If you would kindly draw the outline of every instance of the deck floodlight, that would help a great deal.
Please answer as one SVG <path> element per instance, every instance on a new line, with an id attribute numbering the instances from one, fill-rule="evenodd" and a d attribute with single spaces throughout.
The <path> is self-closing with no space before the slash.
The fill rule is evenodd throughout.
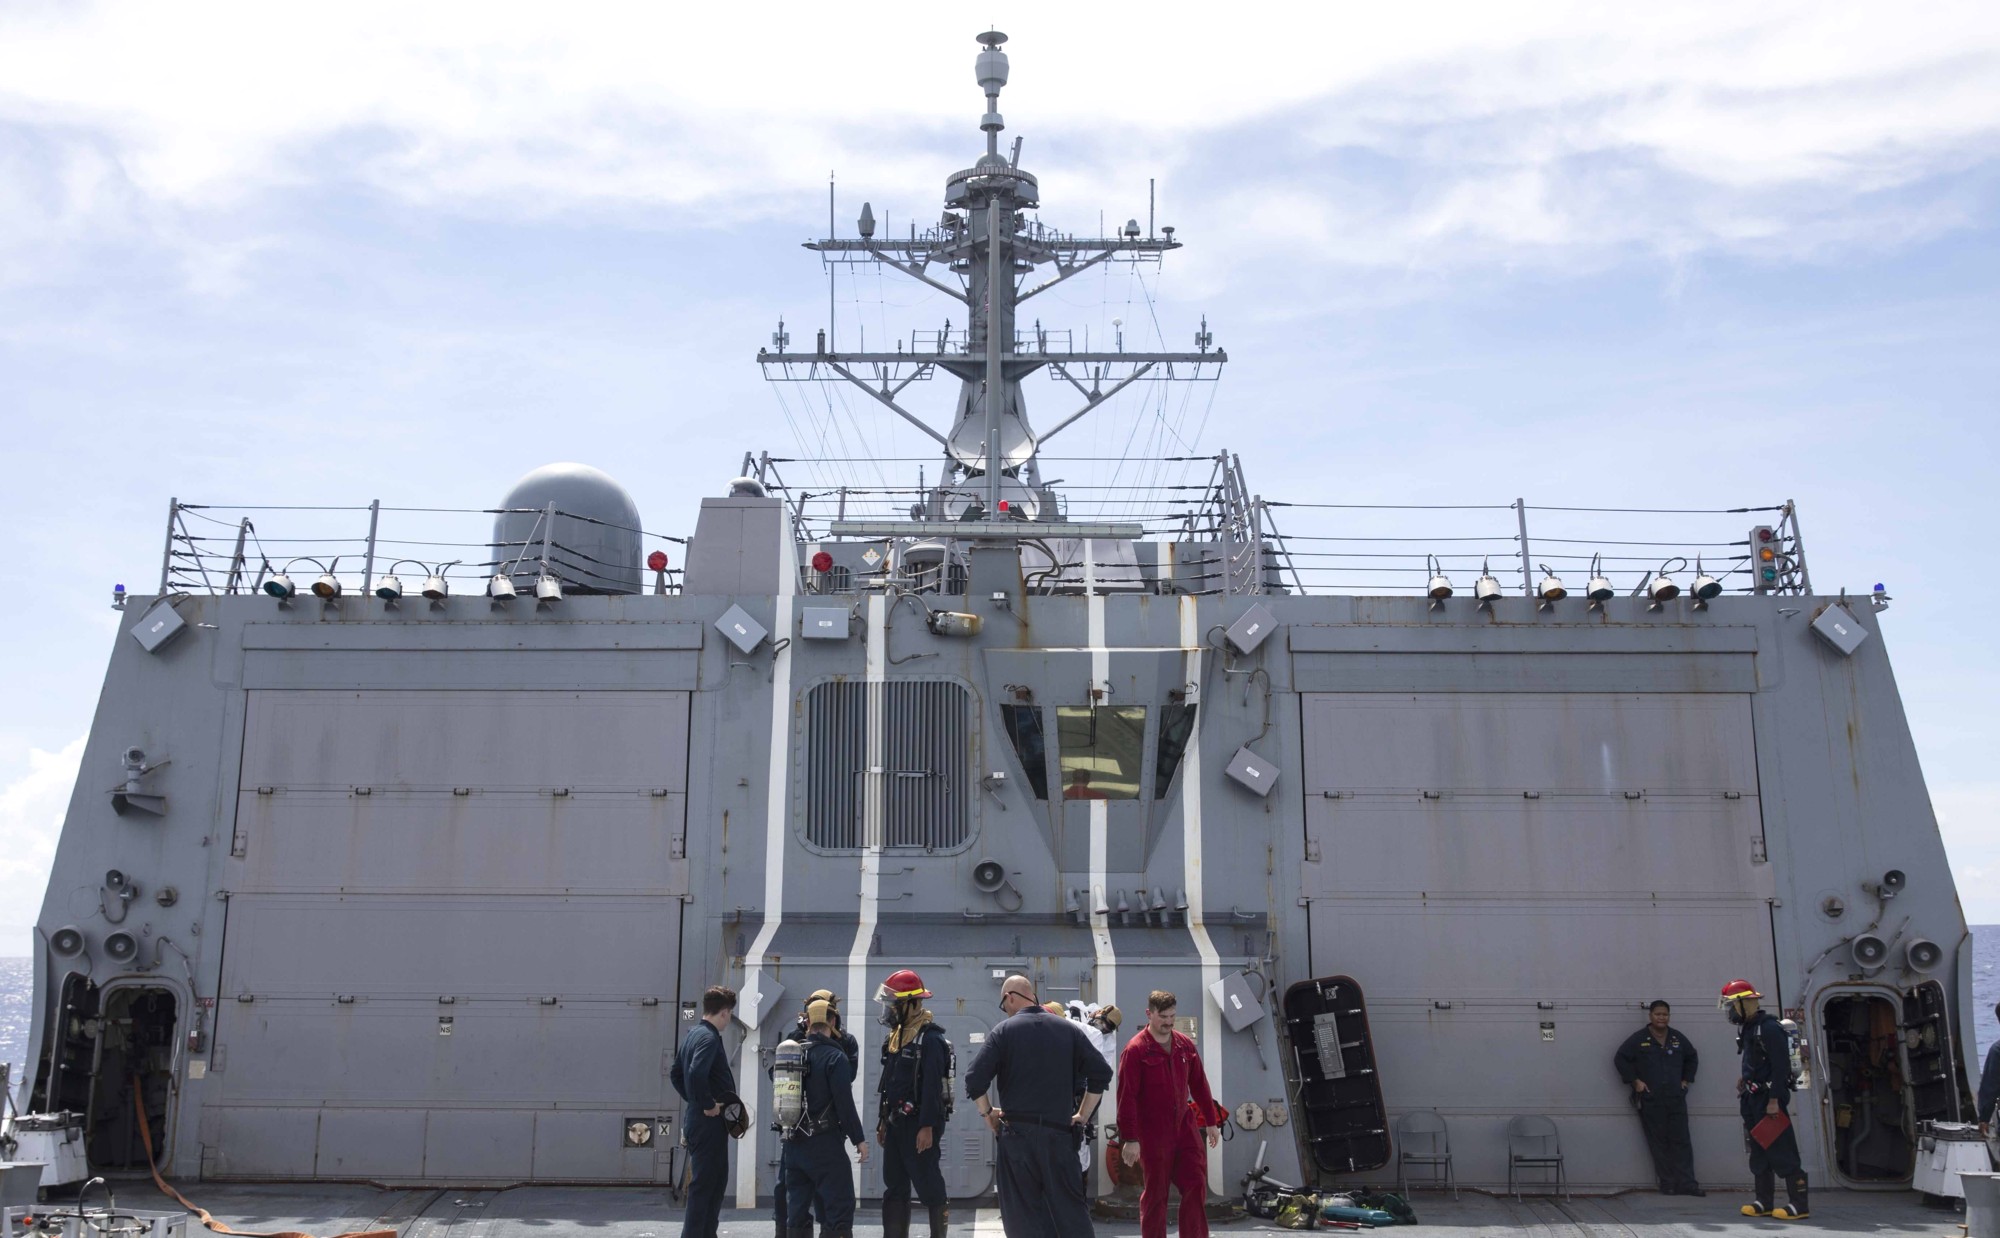
<path id="1" fill-rule="evenodd" d="M 1699 601 L 1705 603 L 1723 593 L 1723 586 L 1720 580 L 1706 573 L 1698 556 L 1695 568 L 1696 573 L 1691 589 L 1693 596 Z"/>
<path id="2" fill-rule="evenodd" d="M 535 585 L 535 596 L 538 602 L 551 602 L 560 601 L 563 596 L 561 584 L 557 578 L 547 574 L 543 574 L 538 579 Z"/>
<path id="3" fill-rule="evenodd" d="M 1613 597 L 1615 591 L 1609 579 L 1601 573 L 1601 555 L 1593 555 L 1591 564 L 1590 577 L 1586 589 L 1586 595 L 1590 602 L 1599 606 Z"/>
<path id="4" fill-rule="evenodd" d="M 1539 564 L 1543 575 L 1537 586 L 1537 595 L 1544 604 L 1552 604 L 1567 597 L 1567 589 L 1547 564 Z"/>
<path id="5" fill-rule="evenodd" d="M 265 593 L 280 601 L 288 600 L 296 596 L 296 585 L 287 573 L 280 571 L 264 581 L 262 586 Z"/>
<path id="6" fill-rule="evenodd" d="M 377 597 L 387 602 L 393 602 L 401 599 L 403 588 L 400 578 L 392 573 L 384 576 L 375 586 L 374 592 Z"/>
<path id="7" fill-rule="evenodd" d="M 330 601 L 340 598 L 342 591 L 341 581 L 330 571 L 325 571 L 315 580 L 311 588 L 314 595 L 325 601 Z"/>
<path id="8" fill-rule="evenodd" d="M 1658 610 L 1665 602 L 1678 597 L 1682 590 L 1671 574 L 1676 568 L 1685 569 L 1688 562 L 1682 557 L 1673 557 L 1662 563 L 1645 584 L 1644 591 L 1650 602 L 1649 610 Z"/>
<path id="9" fill-rule="evenodd" d="M 447 574 L 449 568 L 458 565 L 459 560 L 439 565 L 428 574 L 422 591 L 424 597 L 434 602 L 442 601 L 448 598 L 450 590 Z"/>
<path id="10" fill-rule="evenodd" d="M 1503 591 L 1499 581 L 1491 574 L 1489 562 L 1483 561 L 1480 578 L 1475 582 L 1475 598 L 1480 606 L 1488 607 L 1501 596 Z"/>
<path id="11" fill-rule="evenodd" d="M 1429 578 L 1427 594 L 1435 607 L 1453 595 L 1454 589 L 1435 556 L 1427 556 L 1427 571 Z"/>
<path id="12" fill-rule="evenodd" d="M 505 601 L 510 600 L 516 595 L 516 589 L 510 577 L 504 573 L 498 573 L 491 578 L 487 591 L 489 597 L 496 601 Z"/>

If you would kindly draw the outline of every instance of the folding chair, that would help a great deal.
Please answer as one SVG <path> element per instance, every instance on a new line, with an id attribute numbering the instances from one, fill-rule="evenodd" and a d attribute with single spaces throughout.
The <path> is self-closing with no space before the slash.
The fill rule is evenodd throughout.
<path id="1" fill-rule="evenodd" d="M 1558 1129 L 1553 1120 L 1544 1115 L 1522 1115 L 1510 1119 L 1507 1129 L 1509 1191 L 1518 1200 L 1517 1170 L 1554 1170 L 1556 1191 L 1569 1198 Z"/>
<path id="2" fill-rule="evenodd" d="M 1408 1196 L 1407 1166 L 1414 1165 L 1431 1167 L 1434 1183 L 1450 1189 L 1455 1200 L 1458 1196 L 1449 1142 L 1448 1126 L 1444 1118 L 1434 1111 L 1415 1111 L 1399 1116 L 1395 1125 L 1398 1193 Z"/>

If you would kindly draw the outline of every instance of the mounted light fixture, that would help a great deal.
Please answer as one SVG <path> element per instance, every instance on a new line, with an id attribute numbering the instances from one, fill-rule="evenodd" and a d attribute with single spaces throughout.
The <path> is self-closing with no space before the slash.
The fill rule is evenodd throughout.
<path id="1" fill-rule="evenodd" d="M 559 579 L 551 575 L 543 574 L 537 580 L 534 591 L 537 602 L 558 602 L 564 597 Z"/>
<path id="2" fill-rule="evenodd" d="M 1593 609 L 1601 609 L 1603 604 L 1615 595 L 1615 590 L 1609 579 L 1603 575 L 1601 568 L 1601 555 L 1594 554 L 1591 561 L 1590 576 L 1586 589 L 1586 595 Z"/>
<path id="3" fill-rule="evenodd" d="M 1501 596 L 1503 591 L 1500 583 L 1490 570 L 1490 561 L 1482 560 L 1481 575 L 1475 583 L 1475 598 L 1481 608 L 1490 608 L 1493 602 Z"/>
<path id="4" fill-rule="evenodd" d="M 337 556 L 329 568 L 323 571 L 311 586 L 313 594 L 323 601 L 337 600 L 342 595 L 342 585 L 336 574 L 339 560 Z"/>
<path id="5" fill-rule="evenodd" d="M 296 587 L 291 577 L 284 571 L 280 571 L 263 582 L 262 588 L 265 593 L 281 602 L 289 600 L 296 596 Z"/>
<path id="6" fill-rule="evenodd" d="M 392 573 L 386 575 L 375 585 L 374 592 L 377 597 L 387 602 L 394 602 L 400 599 L 403 593 L 403 588 L 400 578 Z"/>
<path id="7" fill-rule="evenodd" d="M 1427 556 L 1426 565 L 1429 578 L 1427 594 L 1431 601 L 1431 609 L 1440 609 L 1444 601 L 1454 595 L 1454 589 L 1435 556 Z"/>
<path id="8" fill-rule="evenodd" d="M 516 595 L 516 589 L 511 578 L 503 572 L 495 575 L 490 579 L 487 591 L 489 597 L 496 601 L 509 601 Z"/>
<path id="9" fill-rule="evenodd" d="M 1698 555 L 1695 567 L 1696 574 L 1691 587 L 1692 594 L 1701 608 L 1705 609 L 1708 602 L 1723 593 L 1723 586 L 1720 580 L 1706 573 Z"/>
<path id="10" fill-rule="evenodd" d="M 448 598 L 450 590 L 447 575 L 449 567 L 458 565 L 461 561 L 453 561 L 436 566 L 427 577 L 422 591 L 424 597 L 434 602 L 442 601 Z"/>
<path id="11" fill-rule="evenodd" d="M 1554 603 L 1568 597 L 1567 589 L 1547 564 L 1539 564 L 1543 575 L 1537 586 L 1537 596 L 1541 601 L 1543 609 L 1551 609 Z"/>
<path id="12" fill-rule="evenodd" d="M 1647 582 L 1644 589 L 1650 603 L 1648 610 L 1659 611 L 1665 602 L 1677 598 L 1682 591 L 1670 574 L 1677 563 L 1681 569 L 1686 569 L 1687 563 L 1684 557 L 1675 557 L 1664 561 Z"/>

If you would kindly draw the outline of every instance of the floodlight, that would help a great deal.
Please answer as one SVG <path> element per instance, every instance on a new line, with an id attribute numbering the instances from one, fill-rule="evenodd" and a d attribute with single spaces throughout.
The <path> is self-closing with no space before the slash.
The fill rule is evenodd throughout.
<path id="1" fill-rule="evenodd" d="M 1614 596 L 1615 590 L 1607 577 L 1603 575 L 1600 565 L 1601 556 L 1593 554 L 1586 594 L 1591 603 L 1600 605 Z"/>
<path id="2" fill-rule="evenodd" d="M 1491 574 L 1490 563 L 1483 561 L 1481 575 L 1475 583 L 1475 598 L 1481 606 L 1489 606 L 1502 595 L 1503 591 L 1499 581 Z"/>
<path id="3" fill-rule="evenodd" d="M 289 600 L 296 595 L 296 587 L 291 577 L 284 572 L 280 571 L 263 582 L 263 590 L 269 595 L 281 601 Z"/>
<path id="4" fill-rule="evenodd" d="M 1691 590 L 1694 597 L 1704 603 L 1720 595 L 1724 591 L 1721 581 L 1705 572 L 1698 556 L 1696 564 L 1696 574 Z"/>
<path id="5" fill-rule="evenodd" d="M 1537 587 L 1537 595 L 1545 603 L 1551 604 L 1566 597 L 1568 592 L 1562 582 L 1546 564 L 1540 564 L 1543 575 Z"/>
<path id="6" fill-rule="evenodd" d="M 1427 594 L 1434 603 L 1441 603 L 1453 595 L 1454 589 L 1435 556 L 1427 556 L 1427 569 L 1429 576 Z"/>
<path id="7" fill-rule="evenodd" d="M 488 596 L 496 601 L 505 601 L 510 600 L 516 595 L 516 589 L 510 577 L 504 573 L 500 573 L 493 576 L 489 582 Z"/>
<path id="8" fill-rule="evenodd" d="M 432 602 L 444 601 L 449 595 L 449 585 L 447 574 L 449 567 L 458 565 L 459 561 L 452 561 L 438 566 L 428 574 L 423 589 L 423 595 Z"/>
<path id="9" fill-rule="evenodd" d="M 387 602 L 399 600 L 403 593 L 403 587 L 399 577 L 392 573 L 384 576 L 375 586 L 374 592 L 377 597 Z"/>
<path id="10" fill-rule="evenodd" d="M 543 574 L 538 579 L 535 586 L 535 596 L 538 602 L 553 602 L 561 600 L 563 595 L 561 584 L 557 578 L 547 574 Z"/>

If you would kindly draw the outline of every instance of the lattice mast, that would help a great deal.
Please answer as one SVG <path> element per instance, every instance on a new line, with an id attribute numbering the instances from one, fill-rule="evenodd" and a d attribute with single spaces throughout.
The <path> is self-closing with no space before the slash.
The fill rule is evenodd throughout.
<path id="1" fill-rule="evenodd" d="M 1213 342 L 1204 317 L 1192 352 L 1127 352 L 1120 331 L 1110 351 L 1076 350 L 1069 332 L 1018 326 L 1024 301 L 1109 260 L 1157 263 L 1166 251 L 1180 247 L 1171 227 L 1141 231 L 1135 218 L 1113 237 L 1076 237 L 1047 228 L 1026 214 L 1039 208 L 1039 182 L 1020 166 L 1020 138 L 1008 157 L 1000 153 L 999 93 L 1009 79 L 1003 32 L 982 33 L 975 74 L 988 103 L 980 126 L 986 136 L 986 152 L 973 166 L 949 176 L 939 225 L 897 240 L 879 236 L 871 205 L 863 203 L 855 238 L 831 237 L 805 244 L 829 263 L 883 264 L 958 301 L 966 308 L 966 331 L 918 331 L 891 352 L 836 352 L 822 329 L 813 354 L 791 352 L 782 320 L 769 348 L 758 353 L 767 378 L 777 381 L 846 380 L 941 444 L 951 485 L 938 492 L 959 496 L 958 510 L 923 512 L 929 518 L 998 519 L 1005 500 L 1010 517 L 1033 519 L 1042 504 L 1036 457 L 1041 445 L 1137 381 L 1213 381 L 1227 357 Z M 1021 380 L 1044 368 L 1073 387 L 1085 402 L 1038 435 L 1027 421 Z M 943 433 L 898 402 L 906 387 L 943 371 L 960 381 L 951 429 Z"/>

